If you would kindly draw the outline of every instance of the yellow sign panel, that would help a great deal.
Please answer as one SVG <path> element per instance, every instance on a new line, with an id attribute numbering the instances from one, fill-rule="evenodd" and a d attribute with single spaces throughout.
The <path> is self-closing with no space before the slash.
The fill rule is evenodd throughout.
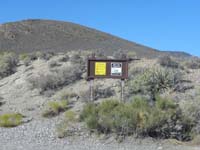
<path id="1" fill-rule="evenodd" d="M 95 75 L 106 75 L 106 62 L 95 62 Z"/>

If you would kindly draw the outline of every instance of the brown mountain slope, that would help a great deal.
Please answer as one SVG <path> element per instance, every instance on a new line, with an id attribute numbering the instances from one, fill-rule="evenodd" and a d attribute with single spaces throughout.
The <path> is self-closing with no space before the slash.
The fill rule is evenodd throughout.
<path id="1" fill-rule="evenodd" d="M 60 52 L 72 50 L 104 50 L 107 54 L 111 54 L 117 50 L 124 50 L 133 51 L 140 57 L 155 57 L 164 53 L 159 51 L 136 43 L 125 40 L 109 34 L 92 29 L 87 27 L 72 23 L 66 22 L 43 20 L 33 19 L 35 20 L 27 20 L 0 25 L 0 51 L 6 51 L 4 50 L 19 52 L 45 51 L 51 51 Z M 176 55 L 187 56 L 187 55 L 180 53 L 176 53 Z"/>

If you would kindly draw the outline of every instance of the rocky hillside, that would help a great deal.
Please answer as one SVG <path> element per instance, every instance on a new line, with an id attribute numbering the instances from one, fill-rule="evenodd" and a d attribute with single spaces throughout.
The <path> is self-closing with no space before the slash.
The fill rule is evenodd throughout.
<path id="1" fill-rule="evenodd" d="M 198 150 L 200 128 L 199 115 L 200 109 L 199 105 L 200 89 L 199 83 L 200 67 L 200 63 L 199 59 L 183 61 L 179 61 L 170 57 L 165 57 L 157 59 L 143 59 L 129 64 L 129 78 L 126 82 L 125 95 L 125 104 L 119 103 L 120 95 L 120 82 L 115 79 L 111 79 L 95 80 L 94 93 L 94 105 L 89 103 L 89 84 L 86 80 L 86 61 L 88 53 L 82 52 L 72 52 L 55 54 L 49 53 L 41 53 L 37 52 L 33 57 L 33 53 L 16 55 L 11 53 L 4 53 L 0 55 L 0 149 L 4 149 L 9 150 L 17 148 L 34 150 L 35 148 L 52 150 L 56 149 L 99 149 L 133 149 L 131 148 L 152 150 L 157 149 L 175 150 L 179 149 L 190 150 Z M 153 100 L 156 102 L 153 107 L 147 104 Z M 112 122 L 113 114 L 116 115 L 114 121 L 117 122 Z M 134 138 L 136 134 L 141 138 Z M 95 133 L 100 133 L 98 138 Z M 150 138 L 160 139 L 156 141 Z M 156 97 L 158 93 L 161 97 Z M 178 140 L 168 140 L 174 138 Z"/>
<path id="2" fill-rule="evenodd" d="M 0 51 L 30 52 L 35 51 L 49 51 L 60 52 L 72 50 L 94 50 L 92 51 L 100 50 L 106 52 L 107 54 L 111 54 L 115 51 L 123 50 L 124 51 L 130 51 L 135 52 L 138 57 L 157 57 L 162 54 L 166 54 L 157 50 L 129 41 L 120 38 L 97 30 L 76 24 L 68 22 L 55 21 L 45 20 L 26 20 L 17 22 L 7 23 L 0 25 Z M 170 52 L 170 55 L 176 55 L 186 57 L 190 55 L 182 53 L 177 52 L 173 53 Z"/>

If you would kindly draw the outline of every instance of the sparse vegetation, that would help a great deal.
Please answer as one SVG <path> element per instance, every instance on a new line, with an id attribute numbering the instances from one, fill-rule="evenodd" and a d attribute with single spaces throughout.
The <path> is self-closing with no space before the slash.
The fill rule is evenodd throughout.
<path id="1" fill-rule="evenodd" d="M 63 66 L 50 72 L 46 73 L 43 74 L 43 73 L 36 76 L 31 76 L 28 80 L 28 81 L 31 85 L 33 88 L 37 88 L 41 90 L 41 94 L 42 93 L 45 91 L 51 90 L 54 89 L 54 90 L 68 84 L 72 83 L 77 80 L 81 79 L 82 71 L 84 71 L 80 69 L 78 65 L 74 65 L 70 66 Z"/>
<path id="2" fill-rule="evenodd" d="M 53 68 L 57 66 L 60 66 L 60 64 L 58 64 L 58 62 L 54 60 L 52 60 L 48 62 L 48 64 L 49 68 Z"/>
<path id="3" fill-rule="evenodd" d="M 185 62 L 184 64 L 187 68 L 194 69 L 200 69 L 200 59 L 198 58 L 194 58 L 192 59 L 191 59 Z"/>
<path id="4" fill-rule="evenodd" d="M 179 68 L 180 67 L 179 63 L 174 60 L 169 56 L 164 56 L 159 59 L 159 64 L 164 67 L 175 68 Z"/>
<path id="5" fill-rule="evenodd" d="M 40 59 L 48 60 L 53 56 L 55 55 L 54 52 L 47 52 L 37 51 L 34 53 L 33 54 L 37 59 L 39 58 Z"/>
<path id="6" fill-rule="evenodd" d="M 192 101 L 194 102 L 186 102 L 183 107 L 184 112 L 186 116 L 190 117 L 191 121 L 192 119 L 195 124 L 194 129 L 193 127 L 193 132 L 194 136 L 200 135 L 200 104 L 199 97 L 195 100 Z"/>
<path id="7" fill-rule="evenodd" d="M 156 95 L 163 92 L 168 89 L 175 89 L 176 85 L 182 82 L 182 73 L 178 71 L 173 70 L 164 68 L 151 68 L 153 69 L 148 69 L 141 75 L 142 74 L 137 75 L 134 79 L 129 82 L 130 91 L 128 91 L 132 94 L 136 94 L 149 95 L 151 98 L 151 100 L 155 101 L 155 99 Z"/>
<path id="8" fill-rule="evenodd" d="M 99 87 L 101 86 L 96 86 L 94 89 L 94 99 L 96 100 L 102 98 L 108 98 L 114 95 L 115 93 L 115 92 L 111 87 L 103 88 Z"/>
<path id="9" fill-rule="evenodd" d="M 60 98 L 63 99 L 71 99 L 78 96 L 76 93 L 67 91 L 62 91 L 60 94 Z"/>
<path id="10" fill-rule="evenodd" d="M 69 59 L 69 57 L 66 53 L 64 56 L 60 57 L 58 61 L 61 62 L 67 62 Z"/>
<path id="11" fill-rule="evenodd" d="M 39 59 L 49 60 L 51 57 L 55 55 L 53 52 L 47 52 L 37 51 L 35 52 L 26 53 L 22 53 L 19 55 L 19 59 L 23 61 L 33 61 Z"/>
<path id="12" fill-rule="evenodd" d="M 43 112 L 42 116 L 45 117 L 53 117 L 58 115 L 59 113 L 64 111 L 68 109 L 68 102 L 67 100 L 63 100 L 61 101 L 55 101 L 49 102 L 47 107 L 45 111 Z"/>
<path id="13" fill-rule="evenodd" d="M 82 113 L 81 114 L 80 119 L 86 123 L 89 129 L 96 130 L 101 133 L 116 133 L 117 135 L 121 135 L 125 136 L 127 135 L 136 134 L 139 136 L 147 136 L 165 138 L 175 138 L 181 140 L 188 140 L 191 138 L 190 133 L 193 125 L 191 121 L 185 117 L 176 105 L 170 100 L 159 97 L 156 102 L 156 105 L 153 107 L 150 106 L 145 99 L 137 98 L 133 102 L 129 103 L 121 103 L 115 100 L 108 100 L 101 103 L 97 105 L 92 103 L 86 105 Z"/>
<path id="14" fill-rule="evenodd" d="M 80 54 L 80 52 L 76 53 L 73 53 L 71 57 L 70 56 L 70 61 L 74 64 L 75 63 L 82 64 L 83 62 L 84 64 L 83 59 Z"/>
<path id="15" fill-rule="evenodd" d="M 74 128 L 73 127 L 77 121 L 77 116 L 76 118 L 77 114 L 73 111 L 69 110 L 70 111 L 65 112 L 64 117 L 64 119 L 58 124 L 56 129 L 58 137 L 61 138 L 65 138 L 63 137 L 69 136 L 74 134 L 74 130 L 73 132 Z"/>
<path id="16" fill-rule="evenodd" d="M 110 87 L 103 88 L 100 86 L 95 86 L 94 89 L 94 100 L 96 100 L 104 98 L 108 98 L 114 95 L 115 93 L 115 91 Z M 88 102 L 90 99 L 90 91 L 89 89 L 80 93 L 80 96 L 82 100 Z"/>
<path id="17" fill-rule="evenodd" d="M 24 117 L 20 114 L 16 113 L 12 113 L 10 114 L 6 114 L 0 115 L 0 127 L 15 127 L 21 124 L 22 124 L 22 119 Z"/>
<path id="18" fill-rule="evenodd" d="M 6 53 L 6 52 L 0 55 L 0 79 L 8 76 L 14 73 L 15 73 L 18 62 L 18 56 L 16 54 L 12 53 Z"/>

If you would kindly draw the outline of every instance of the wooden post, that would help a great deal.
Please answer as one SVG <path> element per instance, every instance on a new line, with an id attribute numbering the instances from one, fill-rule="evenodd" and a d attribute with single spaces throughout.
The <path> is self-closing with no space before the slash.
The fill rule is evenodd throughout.
<path id="1" fill-rule="evenodd" d="M 94 100 L 94 79 L 90 79 L 89 83 L 90 81 L 90 102 L 93 102 Z"/>
<path id="2" fill-rule="evenodd" d="M 121 102 L 125 102 L 124 99 L 124 79 L 121 79 Z"/>

